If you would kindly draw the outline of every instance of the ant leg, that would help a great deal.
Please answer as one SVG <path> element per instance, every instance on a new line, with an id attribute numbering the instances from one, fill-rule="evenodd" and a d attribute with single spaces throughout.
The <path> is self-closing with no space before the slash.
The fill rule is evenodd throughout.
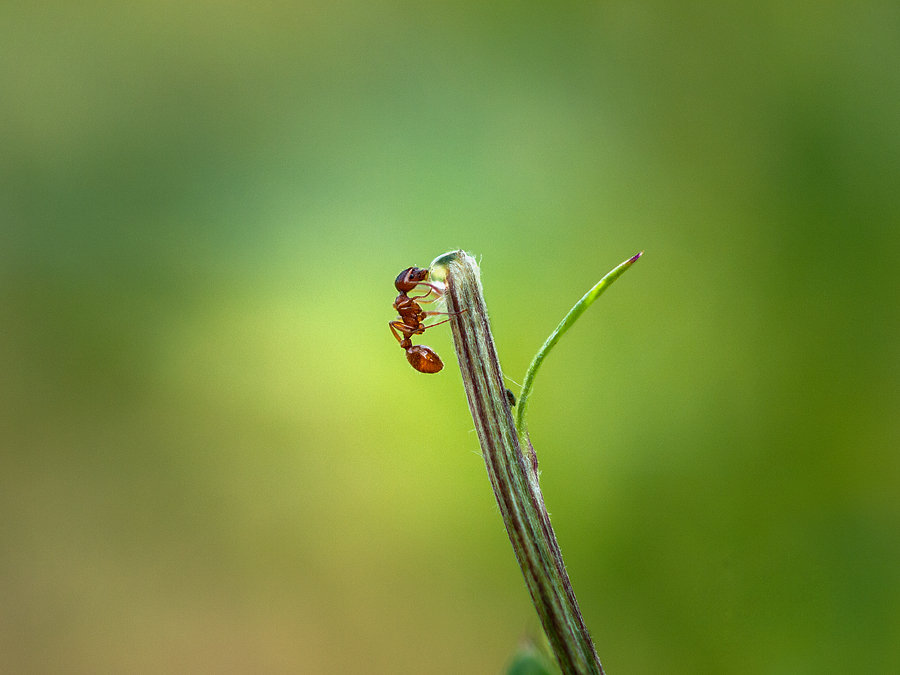
<path id="1" fill-rule="evenodd" d="M 413 334 L 421 333 L 421 332 L 399 320 L 389 322 L 389 326 L 394 336 L 401 345 L 405 340 L 409 340 Z M 401 333 L 404 337 L 400 337 Z"/>
<path id="2" fill-rule="evenodd" d="M 423 295 L 419 296 L 414 296 L 410 298 L 414 300 L 419 300 L 428 297 L 431 293 L 435 293 L 436 297 L 431 299 L 423 302 L 432 302 L 437 299 L 443 297 L 443 290 L 439 289 L 436 285 L 430 283 L 424 282 L 420 282 L 416 285 L 421 285 L 426 286 L 429 288 L 428 292 Z"/>
<path id="3" fill-rule="evenodd" d="M 429 311 L 424 313 L 428 316 L 439 315 L 443 315 L 454 316 L 459 315 L 467 311 L 467 307 L 459 312 L 451 312 Z M 435 325 L 437 324 L 432 324 Z"/>
<path id="4" fill-rule="evenodd" d="M 430 286 L 428 290 L 425 294 L 417 296 L 408 296 L 412 300 L 422 300 L 430 295 L 436 291 Z M 432 298 L 431 300 L 423 301 L 426 302 L 431 302 L 438 298 Z"/>
<path id="5" fill-rule="evenodd" d="M 430 325 L 424 327 L 424 329 L 428 329 L 442 324 L 450 321 L 449 316 L 448 318 Z M 427 312 L 426 314 L 432 315 L 435 314 L 449 314 L 444 312 Z M 450 313 L 450 317 L 464 313 L 462 312 L 458 312 L 456 313 Z"/>
<path id="6" fill-rule="evenodd" d="M 400 323 L 398 322 L 393 321 L 389 322 L 389 327 L 392 333 L 399 343 L 403 340 L 398 333 L 397 329 L 395 328 L 395 324 Z"/>
<path id="7" fill-rule="evenodd" d="M 432 312 L 425 312 L 426 315 L 448 315 L 448 318 L 430 325 L 422 327 L 424 331 L 430 328 L 450 321 L 450 317 L 457 316 L 467 311 L 468 307 L 459 312 L 452 313 L 444 312 L 430 311 Z"/>

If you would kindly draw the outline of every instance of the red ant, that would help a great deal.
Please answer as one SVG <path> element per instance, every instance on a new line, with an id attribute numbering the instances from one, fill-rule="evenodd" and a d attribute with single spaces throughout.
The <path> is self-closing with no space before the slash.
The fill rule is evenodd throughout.
<path id="1" fill-rule="evenodd" d="M 394 309 L 399 313 L 399 319 L 389 322 L 389 327 L 402 348 L 406 351 L 407 360 L 413 368 L 422 373 L 438 373 L 443 367 L 442 361 L 432 349 L 423 345 L 413 345 L 410 340 L 413 335 L 422 334 L 429 328 L 447 322 L 449 318 L 427 326 L 422 323 L 428 316 L 446 313 L 433 311 L 425 312 L 416 301 L 435 293 L 437 297 L 423 302 L 432 302 L 443 294 L 437 286 L 427 282 L 429 274 L 428 270 L 415 267 L 411 267 L 402 271 L 395 280 L 395 286 L 399 293 L 393 304 Z M 407 294 L 419 285 L 429 286 L 428 292 L 421 295 L 411 297 Z"/>

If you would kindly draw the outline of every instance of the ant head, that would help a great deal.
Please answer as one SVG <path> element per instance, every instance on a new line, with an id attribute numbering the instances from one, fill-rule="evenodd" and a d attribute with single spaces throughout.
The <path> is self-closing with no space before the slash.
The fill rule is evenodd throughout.
<path id="1" fill-rule="evenodd" d="M 416 285 L 427 280 L 429 274 L 428 270 L 415 267 L 410 267 L 401 272 L 395 280 L 395 286 L 398 292 L 404 293 L 413 290 Z"/>

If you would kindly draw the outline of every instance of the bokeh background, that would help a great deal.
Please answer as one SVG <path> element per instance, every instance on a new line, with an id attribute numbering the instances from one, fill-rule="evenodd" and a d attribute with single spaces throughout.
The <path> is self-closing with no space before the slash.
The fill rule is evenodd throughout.
<path id="1" fill-rule="evenodd" d="M 459 246 L 479 256 L 498 347 L 507 374 L 519 382 L 534 352 L 573 303 L 609 269 L 642 249 L 647 253 L 565 337 L 540 373 L 529 416 L 544 492 L 580 603 L 606 669 L 614 675 L 900 673 L 900 8 L 895 2 L 531 2 L 250 1 L 5 2 L 0 12 L 0 671 L 11 674 L 500 673 L 536 621 L 491 493 L 445 327 L 426 335 L 448 366 L 436 377 L 413 372 L 388 330 L 396 273 Z"/>

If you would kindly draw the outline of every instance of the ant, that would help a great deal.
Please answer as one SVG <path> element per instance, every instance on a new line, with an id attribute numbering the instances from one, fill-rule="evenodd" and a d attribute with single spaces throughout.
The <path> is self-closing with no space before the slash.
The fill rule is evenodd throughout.
<path id="1" fill-rule="evenodd" d="M 395 287 L 399 293 L 393 304 L 394 309 L 398 312 L 399 318 L 388 323 L 392 333 L 406 352 L 407 360 L 413 368 L 422 373 L 436 373 L 443 369 L 443 362 L 432 349 L 423 345 L 413 345 L 411 339 L 413 335 L 422 334 L 429 328 L 447 322 L 449 318 L 427 326 L 422 323 L 428 316 L 447 313 L 432 311 L 425 312 L 416 301 L 432 302 L 443 294 L 437 286 L 428 282 L 429 270 L 411 267 L 402 271 L 395 280 Z M 421 295 L 411 297 L 407 294 L 419 285 L 429 286 L 428 292 Z M 433 293 L 437 296 L 429 300 L 422 300 Z"/>

